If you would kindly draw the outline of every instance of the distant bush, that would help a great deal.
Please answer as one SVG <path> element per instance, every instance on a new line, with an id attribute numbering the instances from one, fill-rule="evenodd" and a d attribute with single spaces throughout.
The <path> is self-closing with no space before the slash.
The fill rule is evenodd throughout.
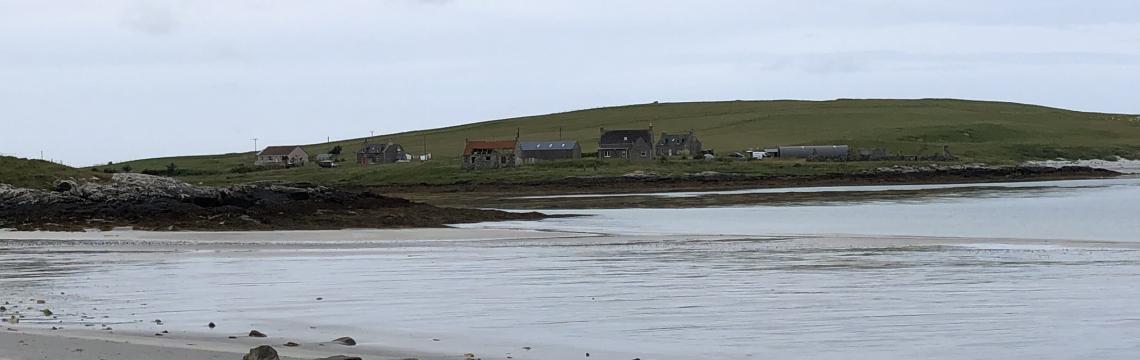
<path id="1" fill-rule="evenodd" d="M 130 173 L 133 169 L 130 165 L 125 165 L 121 168 L 122 170 L 122 171 L 126 173 Z"/>
<path id="2" fill-rule="evenodd" d="M 342 153 L 342 147 L 338 145 L 336 146 L 335 146 L 330 150 L 329 150 L 328 154 L 339 155 Z"/>

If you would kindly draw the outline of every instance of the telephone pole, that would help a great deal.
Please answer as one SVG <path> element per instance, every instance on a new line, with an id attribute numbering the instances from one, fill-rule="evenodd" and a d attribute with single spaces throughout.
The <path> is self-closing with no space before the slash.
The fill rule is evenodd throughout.
<path id="1" fill-rule="evenodd" d="M 257 143 L 259 139 L 257 138 L 253 138 L 251 139 L 253 142 L 253 150 L 255 153 L 259 150 L 258 149 Z"/>

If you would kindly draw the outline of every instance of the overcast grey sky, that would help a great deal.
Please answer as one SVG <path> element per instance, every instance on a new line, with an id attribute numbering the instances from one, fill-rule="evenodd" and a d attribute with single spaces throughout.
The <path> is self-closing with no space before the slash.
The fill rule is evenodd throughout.
<path id="1" fill-rule="evenodd" d="M 262 144 L 312 143 L 354 137 L 517 116 L 641 102 L 752 99 L 911 98 L 944 97 L 1014 101 L 1091 111 L 1140 113 L 1140 0 L 983 0 L 706 0 L 386 0 L 358 1 L 234 0 L 219 1 L 159 0 L 0 0 L 0 153 L 29 157 L 47 156 L 75 166 L 156 156 L 248 151 L 254 136 Z"/>

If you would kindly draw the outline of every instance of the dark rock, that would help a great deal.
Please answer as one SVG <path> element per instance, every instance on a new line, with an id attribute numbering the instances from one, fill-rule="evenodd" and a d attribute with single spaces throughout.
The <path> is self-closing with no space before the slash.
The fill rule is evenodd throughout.
<path id="1" fill-rule="evenodd" d="M 216 327 L 215 323 L 211 322 L 208 324 L 208 328 L 213 329 Z"/>
<path id="2" fill-rule="evenodd" d="M 242 360 L 280 360 L 279 356 L 275 350 L 272 347 L 263 345 L 255 348 L 251 349 L 249 353 L 243 356 Z"/>
<path id="3" fill-rule="evenodd" d="M 297 343 L 293 342 L 288 342 L 282 345 L 289 347 L 296 347 L 301 346 Z"/>
<path id="4" fill-rule="evenodd" d="M 347 346 L 354 346 L 357 344 L 355 340 L 353 338 L 349 337 L 342 337 L 334 340 L 332 340 L 332 342 Z"/>
<path id="5" fill-rule="evenodd" d="M 268 336 L 257 330 L 251 330 L 248 336 L 250 337 L 252 337 L 263 338 Z"/>
<path id="6" fill-rule="evenodd" d="M 351 356 L 340 355 L 329 357 L 317 359 L 314 360 L 363 360 L 359 357 Z"/>

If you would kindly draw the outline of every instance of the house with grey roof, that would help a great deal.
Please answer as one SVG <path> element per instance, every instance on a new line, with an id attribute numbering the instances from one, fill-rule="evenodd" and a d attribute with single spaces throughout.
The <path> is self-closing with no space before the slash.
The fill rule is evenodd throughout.
<path id="1" fill-rule="evenodd" d="M 687 158 L 702 157 L 702 143 L 696 136 L 694 130 L 690 130 L 686 133 L 662 133 L 656 147 L 656 155 L 660 157 L 682 157 Z"/>
<path id="2" fill-rule="evenodd" d="M 387 163 L 393 163 L 406 160 L 406 154 L 403 146 L 390 141 L 385 143 L 371 142 L 366 140 L 361 149 L 357 155 L 357 162 L 362 165 L 382 164 Z"/>
<path id="3" fill-rule="evenodd" d="M 567 140 L 560 140 L 556 141 L 519 141 L 517 147 L 515 160 L 520 164 L 531 164 L 548 161 L 573 160 L 581 159 L 581 146 L 577 141 Z"/>
<path id="4" fill-rule="evenodd" d="M 633 161 L 646 161 L 654 159 L 654 148 L 653 133 L 652 126 L 648 129 L 620 130 L 609 130 L 601 128 L 601 134 L 598 144 L 598 158 L 603 160 L 612 159 L 619 159 Z"/>
<path id="5" fill-rule="evenodd" d="M 270 146 L 257 153 L 255 163 L 258 166 L 302 166 L 308 161 L 309 155 L 304 149 L 299 146 Z"/>

